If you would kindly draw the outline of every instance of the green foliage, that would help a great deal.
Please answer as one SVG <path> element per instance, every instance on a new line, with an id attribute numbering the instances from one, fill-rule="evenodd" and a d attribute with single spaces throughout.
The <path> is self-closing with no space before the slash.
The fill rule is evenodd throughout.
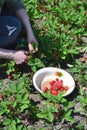
<path id="1" fill-rule="evenodd" d="M 20 119 L 23 117 L 21 117 L 22 113 L 25 113 L 25 110 L 28 109 L 29 109 L 30 105 L 29 94 L 28 90 L 26 86 L 30 87 L 29 86 L 29 79 L 28 82 L 26 81 L 24 77 L 22 77 L 18 82 L 14 84 L 14 83 L 10 81 L 9 83 L 8 81 L 8 87 L 5 88 L 5 86 L 1 91 L 1 92 L 3 96 L 2 100 L 0 102 L 0 115 L 4 116 L 2 115 L 5 114 L 7 118 L 2 121 L 2 124 L 5 126 L 9 126 L 7 127 L 9 130 L 11 129 L 18 130 L 22 130 L 23 127 L 26 130 L 27 130 L 24 126 L 20 125 L 21 126 L 16 127 L 17 124 L 21 123 Z"/>
<path id="2" fill-rule="evenodd" d="M 73 64 L 73 66 L 71 66 L 69 70 L 73 75 L 75 78 L 75 81 L 79 82 L 79 86 L 80 84 L 82 89 L 83 86 L 84 88 L 87 82 L 87 75 L 86 77 L 87 73 L 87 63 L 84 63 L 84 64 L 79 60 L 77 58 Z M 76 76 L 74 76 L 74 75 L 75 75 Z"/>
<path id="3" fill-rule="evenodd" d="M 7 74 L 8 75 L 13 72 L 15 71 L 15 62 L 11 60 L 12 61 L 8 61 L 0 66 L 2 67 L 0 68 L 7 68 L 6 72 Z"/>
<path id="4" fill-rule="evenodd" d="M 57 112 L 57 108 L 56 110 L 55 106 L 49 105 L 48 103 L 43 106 L 43 110 L 39 113 L 37 115 L 38 118 L 40 118 L 48 120 L 49 122 L 53 122 L 54 118 L 53 112 Z"/>
<path id="5" fill-rule="evenodd" d="M 65 0 L 61 1 L 57 0 L 58 1 L 49 1 L 51 0 L 43 1 L 31 0 L 29 1 L 25 0 L 24 2 L 27 10 L 28 15 L 30 16 L 32 21 L 33 21 L 34 29 L 38 30 L 38 35 L 37 37 L 40 43 L 39 55 L 42 57 L 44 56 L 44 58 L 54 60 L 54 59 L 61 60 L 66 60 L 71 57 L 73 57 L 78 54 L 81 38 L 83 36 L 87 36 L 86 30 L 86 26 L 85 28 L 87 22 L 86 19 L 87 19 L 87 15 L 85 14 L 86 10 L 86 5 L 87 5 L 85 0 L 83 1 L 79 0 L 73 1 L 69 1 Z"/>
<path id="6" fill-rule="evenodd" d="M 65 121 L 74 122 L 74 120 L 71 116 L 72 110 L 71 110 L 68 108 L 74 105 L 73 102 L 68 102 L 65 98 L 61 97 L 63 96 L 63 93 L 60 93 L 56 96 L 51 95 L 49 92 L 46 93 L 41 94 L 46 98 L 46 102 L 45 102 L 43 106 L 42 104 L 42 108 L 41 111 L 36 115 L 40 118 L 45 119 L 49 121 L 49 122 L 53 122 L 55 119 L 54 113 L 55 114 L 56 113 L 57 118 L 62 120 L 63 123 Z"/>
<path id="7" fill-rule="evenodd" d="M 29 57 L 28 56 L 27 63 L 31 68 L 32 71 L 35 72 L 39 69 L 37 68 L 41 68 L 45 66 L 44 65 L 40 59 L 38 58 L 33 58 Z"/>

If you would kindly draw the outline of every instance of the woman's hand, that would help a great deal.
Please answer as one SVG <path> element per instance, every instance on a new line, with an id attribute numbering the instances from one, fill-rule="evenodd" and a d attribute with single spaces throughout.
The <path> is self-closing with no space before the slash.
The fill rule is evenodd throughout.
<path id="1" fill-rule="evenodd" d="M 30 52 L 34 53 L 38 51 L 38 42 L 34 35 L 35 34 L 32 34 L 28 36 L 28 47 Z"/>
<path id="2" fill-rule="evenodd" d="M 13 55 L 13 60 L 14 60 L 16 64 L 21 64 L 26 61 L 28 53 L 27 51 L 15 51 L 15 53 Z"/>

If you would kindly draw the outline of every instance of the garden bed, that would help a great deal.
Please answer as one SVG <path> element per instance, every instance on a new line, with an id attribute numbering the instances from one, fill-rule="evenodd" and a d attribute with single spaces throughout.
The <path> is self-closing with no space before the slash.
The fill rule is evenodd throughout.
<path id="1" fill-rule="evenodd" d="M 67 1 L 67 0 L 58 0 L 53 1 L 49 0 L 42 1 L 32 0 L 24 0 L 25 7 L 29 16 L 31 19 L 31 23 L 35 34 L 38 40 L 39 44 L 39 49 L 38 53 L 33 55 L 29 55 L 27 60 L 27 64 L 17 65 L 12 61 L 5 60 L 5 61 L 1 60 L 0 63 L 0 130 L 87 130 L 87 4 L 86 0 Z M 62 94 L 58 94 L 57 96 L 53 96 L 48 94 L 47 95 L 43 94 L 43 96 L 38 93 L 34 88 L 32 84 L 32 78 L 35 72 L 41 68 L 46 67 L 51 67 L 49 66 L 61 68 L 67 70 L 73 77 L 75 81 L 76 85 L 74 91 L 68 96 L 62 99 Z M 25 47 L 23 42 L 23 47 Z"/>
<path id="2" fill-rule="evenodd" d="M 77 74 L 72 73 L 75 80 L 76 86 L 74 90 L 69 96 L 65 97 L 66 101 L 64 101 L 65 103 L 57 103 L 61 106 L 65 107 L 66 111 L 71 110 L 72 110 L 71 114 L 69 113 L 68 112 L 64 120 L 61 118 L 63 115 L 63 112 L 61 116 L 61 112 L 56 113 L 56 118 L 52 120 L 48 119 L 52 117 L 50 117 L 46 119 L 45 111 L 44 114 L 45 115 L 43 118 L 39 117 L 37 117 L 37 114 L 41 112 L 42 113 L 41 111 L 38 111 L 38 108 L 41 109 L 45 106 L 42 106 L 45 104 L 47 99 L 42 96 L 35 90 L 33 85 L 32 84 L 32 77 L 34 73 L 34 72 L 32 73 L 30 69 L 30 66 L 26 65 L 21 65 L 21 70 L 19 66 L 15 66 L 18 71 L 15 75 L 13 72 L 10 78 L 12 79 L 9 79 L 9 77 L 6 73 L 6 69 L 1 69 L 0 72 L 0 77 L 2 84 L 0 85 L 1 93 L 2 95 L 3 93 L 3 97 L 1 101 L 3 101 L 3 104 L 7 104 L 7 106 L 10 104 L 10 107 L 6 107 L 10 110 L 8 113 L 6 109 L 5 113 L 1 116 L 0 117 L 1 129 L 4 129 L 10 128 L 9 130 L 15 127 L 15 129 L 19 130 L 18 128 L 19 125 L 21 129 L 30 130 L 63 130 L 72 129 L 76 130 L 81 129 L 86 130 L 87 128 L 87 111 L 86 113 L 87 106 L 87 102 L 85 101 L 87 97 L 85 97 L 85 94 L 87 94 L 87 91 L 84 92 L 80 86 L 80 79 L 82 76 L 78 78 L 78 82 L 77 83 L 77 75 L 79 76 L 77 72 Z M 22 108 L 25 103 L 24 103 L 19 106 L 17 106 L 19 103 L 15 105 L 14 109 L 13 107 L 14 105 L 13 101 L 15 102 L 19 102 L 17 98 L 16 101 L 14 101 L 14 97 L 19 95 L 18 94 L 16 91 L 14 94 L 15 89 L 13 88 L 15 83 L 19 82 L 18 80 L 18 76 L 19 77 L 20 83 L 18 83 L 23 85 L 22 81 L 23 81 L 27 84 L 25 86 L 27 91 L 26 92 L 27 98 L 25 95 L 26 99 L 26 105 L 30 102 L 30 106 L 26 106 L 23 109 L 23 111 L 21 111 L 21 106 Z M 6 119 L 5 118 L 9 119 L 13 119 L 12 125 L 11 128 L 9 126 L 9 121 L 6 122 L 2 120 Z M 14 118 L 15 115 L 15 118 L 19 118 L 20 119 L 20 123 L 17 123 Z M 21 93 L 21 97 L 23 92 L 22 93 L 20 92 L 23 86 L 19 85 L 19 93 Z M 81 63 L 81 66 L 85 66 L 84 65 L 85 63 Z M 49 110 L 47 114 L 49 114 L 52 111 L 50 110 Z M 14 114 L 14 111 L 18 111 L 19 108 L 19 112 L 17 113 L 15 112 Z M 8 88 L 9 92 L 6 90 L 6 86 Z M 12 89 L 13 92 L 10 91 L 9 88 Z M 71 105 L 66 104 L 68 103 L 71 103 Z M 79 62 L 81 61 L 78 58 Z M 22 98 L 19 100 L 22 101 Z M 9 101 L 12 103 L 12 104 L 9 103 Z M 0 112 L 2 112 L 1 110 L 0 108 Z M 83 104 L 80 103 L 84 102 L 83 103 Z M 14 124 L 13 122 L 14 122 L 16 123 Z M 3 124 L 5 125 L 3 126 L 2 124 Z M 83 70 L 78 70 L 81 71 Z M 7 83 L 10 82 L 9 84 Z M 7 95 L 8 92 L 8 97 Z M 19 76 L 17 75 L 21 75 Z M 78 83 L 78 85 L 76 84 Z M 85 83 L 84 85 L 86 85 Z M 11 96 L 11 100 L 10 98 Z M 57 101 L 59 102 L 59 100 Z M 47 107 L 46 105 L 45 107 Z M 46 115 L 48 116 L 50 115 Z M 82 68 L 84 69 L 83 67 Z M 27 69 L 24 69 L 25 68 Z M 66 108 L 67 107 L 69 108 Z"/>

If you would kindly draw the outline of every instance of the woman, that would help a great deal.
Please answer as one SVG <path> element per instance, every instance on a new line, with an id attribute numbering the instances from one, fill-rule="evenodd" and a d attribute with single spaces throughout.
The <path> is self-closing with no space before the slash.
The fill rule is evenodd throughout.
<path id="1" fill-rule="evenodd" d="M 35 37 L 30 24 L 29 17 L 28 17 L 22 1 L 23 0 L 0 0 L 0 58 L 7 59 L 12 59 L 14 60 L 16 64 L 20 64 L 24 62 L 25 62 L 25 61 L 27 57 L 28 52 L 23 50 L 14 50 L 14 47 L 15 41 L 19 35 L 21 31 L 21 25 L 23 25 L 26 31 L 28 45 L 29 51 L 33 52 L 33 53 L 37 51 L 38 49 L 38 43 L 36 38 Z M 34 51 L 32 44 L 32 42 L 36 43 L 36 48 Z M 11 49 L 7 49 L 11 47 L 13 46 L 13 48 Z"/>

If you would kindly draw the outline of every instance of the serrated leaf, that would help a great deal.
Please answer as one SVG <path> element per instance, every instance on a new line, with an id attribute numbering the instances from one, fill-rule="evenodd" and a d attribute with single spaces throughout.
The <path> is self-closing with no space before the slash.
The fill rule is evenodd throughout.
<path id="1" fill-rule="evenodd" d="M 7 110 L 7 108 L 5 104 L 3 103 L 5 102 L 0 102 L 0 115 L 4 114 Z"/>
<path id="2" fill-rule="evenodd" d="M 36 66 L 32 66 L 31 68 L 33 72 L 36 72 L 37 68 Z"/>
<path id="3" fill-rule="evenodd" d="M 29 107 L 29 105 L 25 104 L 21 106 L 21 112 L 25 109 Z"/>
<path id="4" fill-rule="evenodd" d="M 23 97 L 22 95 L 22 100 L 27 100 L 29 96 L 28 93 L 24 93 Z"/>
<path id="5" fill-rule="evenodd" d="M 9 88 L 14 92 L 18 91 L 16 89 L 16 85 L 14 83 L 10 82 L 9 84 Z"/>
<path id="6" fill-rule="evenodd" d="M 19 92 L 23 89 L 24 83 L 24 81 L 21 81 L 17 83 L 16 86 L 17 92 Z"/>
<path id="7" fill-rule="evenodd" d="M 55 116 L 51 113 L 49 113 L 48 116 L 48 121 L 51 122 L 53 121 L 54 117 Z"/>
<path id="8" fill-rule="evenodd" d="M 12 125 L 9 125 L 7 130 L 17 130 L 15 124 L 10 124 Z"/>
<path id="9" fill-rule="evenodd" d="M 7 118 L 8 119 L 4 119 L 3 121 L 3 125 L 9 125 L 11 122 L 11 120 Z"/>

